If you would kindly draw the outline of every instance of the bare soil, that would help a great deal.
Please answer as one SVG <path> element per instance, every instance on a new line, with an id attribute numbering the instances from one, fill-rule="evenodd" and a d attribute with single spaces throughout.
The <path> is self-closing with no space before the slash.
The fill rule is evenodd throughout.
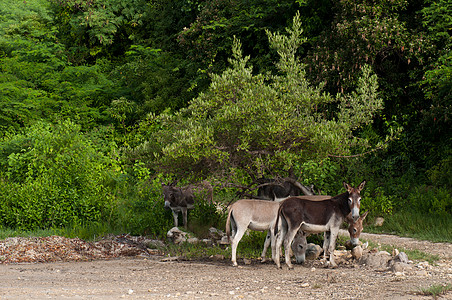
<path id="1" fill-rule="evenodd" d="M 195 299 L 290 299 L 432 299 L 432 296 L 426 296 L 420 291 L 438 285 L 452 285 L 452 244 L 421 241 L 393 236 L 362 233 L 361 239 L 391 245 L 405 249 L 415 249 L 439 256 L 440 260 L 433 264 L 416 261 L 410 263 L 412 269 L 401 272 L 395 272 L 381 268 L 375 269 L 359 264 L 345 255 L 337 269 L 324 268 L 320 260 L 308 261 L 303 265 L 295 265 L 295 269 L 289 271 L 285 266 L 279 270 L 272 262 L 262 263 L 258 260 L 247 261 L 239 260 L 239 267 L 233 267 L 228 259 L 214 257 L 201 260 L 189 261 L 168 257 L 157 251 L 148 249 L 144 245 L 148 242 L 142 237 L 119 236 L 94 243 L 90 243 L 77 239 L 68 239 L 61 237 L 35 238 L 12 238 L 0 241 L 0 299 L 116 299 L 120 298 L 137 299 L 163 299 L 172 298 Z M 448 291 L 441 299 L 452 299 L 452 292 Z"/>

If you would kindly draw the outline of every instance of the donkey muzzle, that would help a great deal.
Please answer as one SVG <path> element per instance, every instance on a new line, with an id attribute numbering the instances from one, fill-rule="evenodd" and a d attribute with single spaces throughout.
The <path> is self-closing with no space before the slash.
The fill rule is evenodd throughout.
<path id="1" fill-rule="evenodd" d="M 355 222 L 359 219 L 360 215 L 359 214 L 359 208 L 353 208 L 351 212 L 353 221 Z"/>

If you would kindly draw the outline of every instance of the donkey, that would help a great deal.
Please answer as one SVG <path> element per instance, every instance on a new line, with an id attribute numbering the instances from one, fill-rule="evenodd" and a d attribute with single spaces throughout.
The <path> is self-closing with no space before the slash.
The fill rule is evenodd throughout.
<path id="1" fill-rule="evenodd" d="M 290 270 L 293 266 L 290 260 L 289 247 L 298 231 L 301 230 L 306 233 L 318 233 L 325 232 L 324 250 L 324 254 L 330 256 L 329 263 L 332 268 L 337 266 L 334 260 L 334 251 L 336 240 L 340 226 L 350 212 L 351 217 L 354 222 L 359 219 L 359 211 L 361 198 L 360 193 L 367 181 L 363 181 L 356 189 L 343 181 L 343 184 L 347 192 L 336 196 L 328 200 L 320 201 L 312 201 L 295 197 L 288 198 L 281 203 L 276 220 L 274 231 L 278 230 L 276 242 L 274 248 L 275 255 L 273 258 L 278 268 L 280 268 L 280 249 L 284 240 L 285 250 L 285 261 Z"/>
<path id="2" fill-rule="evenodd" d="M 273 200 L 278 197 L 279 198 L 302 195 L 313 195 L 314 193 L 313 185 L 309 187 L 303 185 L 296 180 L 290 177 L 286 178 L 274 179 L 261 178 L 256 181 L 259 183 L 258 188 L 258 195 L 252 197 L 256 199 L 267 200 Z"/>
<path id="3" fill-rule="evenodd" d="M 204 196 L 208 202 L 213 203 L 213 190 L 211 185 L 207 181 L 203 181 L 197 184 L 194 184 L 183 187 L 176 187 L 172 185 L 167 185 L 162 183 L 163 194 L 165 205 L 164 203 L 164 207 L 171 210 L 173 215 L 174 221 L 174 226 L 178 228 L 178 213 L 182 211 L 183 221 L 184 227 L 187 228 L 187 213 L 188 209 L 193 209 L 195 201 L 195 196 Z"/>
<path id="4" fill-rule="evenodd" d="M 231 224 L 233 233 L 234 231 L 232 242 L 232 261 L 234 266 L 237 266 L 236 257 L 236 252 L 237 246 L 247 229 L 259 231 L 268 231 L 267 236 L 264 243 L 264 247 L 261 256 L 262 262 L 266 262 L 266 253 L 270 244 L 272 245 L 272 250 L 275 241 L 272 228 L 275 222 L 280 204 L 277 200 L 282 201 L 286 198 L 276 198 L 277 201 L 273 201 L 252 199 L 245 199 L 239 200 L 228 207 L 228 215 L 226 225 L 226 233 L 229 240 L 231 235 Z M 297 262 L 301 261 L 306 247 L 306 237 L 300 232 L 301 236 L 293 246 L 293 252 L 295 255 Z M 330 196 L 313 195 L 309 196 L 297 196 L 304 199 L 310 199 L 314 201 L 318 201 L 331 198 Z M 272 251 L 272 256 L 275 254 Z"/>
<path id="5" fill-rule="evenodd" d="M 270 231 L 271 235 L 270 239 L 266 239 L 264 245 L 264 249 L 261 256 L 263 262 L 265 261 L 268 244 L 272 243 L 272 249 L 274 242 L 273 230 L 270 230 L 275 223 L 276 218 L 280 203 L 266 200 L 248 199 L 243 199 L 237 201 L 228 207 L 228 215 L 226 223 L 226 232 L 229 241 L 231 236 L 231 228 L 232 226 L 233 238 L 231 244 L 232 252 L 232 256 L 231 260 L 234 266 L 237 266 L 236 255 L 238 244 L 248 228 L 252 230 L 261 231 Z M 306 239 L 300 241 L 305 244 L 297 247 L 301 248 L 306 248 Z"/>
<path id="6" fill-rule="evenodd" d="M 351 218 L 351 214 L 347 215 L 346 219 L 345 219 L 348 224 L 348 230 L 350 237 L 350 244 L 353 246 L 357 246 L 359 243 L 359 238 L 361 233 L 363 229 L 363 222 L 369 212 L 367 211 L 363 214 L 362 214 L 356 222 Z M 292 243 L 292 250 L 296 258 L 296 264 L 304 264 L 306 257 L 306 246 L 303 245 L 302 239 L 306 239 L 309 234 L 304 232 L 300 229 L 297 233 Z M 326 232 L 324 233 L 325 237 L 324 240 L 323 249 L 327 248 Z M 295 247 L 298 245 L 300 247 Z"/>

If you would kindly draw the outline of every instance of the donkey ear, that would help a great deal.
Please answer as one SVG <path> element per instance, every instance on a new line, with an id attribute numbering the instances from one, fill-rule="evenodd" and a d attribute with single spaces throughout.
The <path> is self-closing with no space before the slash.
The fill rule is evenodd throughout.
<path id="1" fill-rule="evenodd" d="M 369 212 L 370 211 L 367 211 L 362 215 L 360 217 L 363 221 L 367 216 Z"/>
<path id="2" fill-rule="evenodd" d="M 357 189 L 359 190 L 357 191 L 361 191 L 364 187 L 366 183 L 366 180 L 363 180 L 363 182 L 361 182 Z"/>
<path id="3" fill-rule="evenodd" d="M 349 184 L 344 181 L 343 184 L 344 188 L 349 192 L 350 192 L 352 188 Z"/>

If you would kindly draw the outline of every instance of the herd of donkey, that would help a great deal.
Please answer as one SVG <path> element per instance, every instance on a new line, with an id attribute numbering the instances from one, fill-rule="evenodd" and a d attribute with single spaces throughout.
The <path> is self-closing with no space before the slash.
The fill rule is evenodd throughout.
<path id="1" fill-rule="evenodd" d="M 267 249 L 271 244 L 272 258 L 278 268 L 281 268 L 280 261 L 281 249 L 284 244 L 285 256 L 285 261 L 289 269 L 294 269 L 291 260 L 291 254 L 295 256 L 296 262 L 301 264 L 305 261 L 307 244 L 306 239 L 307 235 L 314 233 L 324 233 L 323 251 L 325 258 L 329 258 L 327 265 L 331 267 L 337 266 L 334 260 L 334 251 L 340 227 L 346 221 L 349 225 L 350 243 L 354 246 L 359 245 L 359 237 L 363 227 L 363 220 L 367 216 L 367 212 L 360 216 L 360 193 L 367 181 L 361 182 L 356 188 L 343 181 L 346 192 L 333 197 L 324 195 L 313 195 L 313 189 L 302 185 L 295 180 L 268 181 L 259 186 L 258 195 L 252 199 L 241 199 L 229 205 L 226 226 L 226 233 L 229 240 L 231 236 L 232 264 L 237 267 L 237 260 L 236 256 L 237 246 L 247 229 L 259 231 L 268 231 L 261 257 L 265 262 Z M 195 186 L 180 187 L 162 184 L 165 207 L 171 209 L 174 219 L 174 225 L 178 227 L 178 213 L 182 212 L 184 226 L 187 227 L 187 210 L 193 208 L 195 200 L 194 192 Z M 210 185 L 201 187 L 209 191 L 207 195 L 207 201 L 213 201 L 212 189 Z"/>

